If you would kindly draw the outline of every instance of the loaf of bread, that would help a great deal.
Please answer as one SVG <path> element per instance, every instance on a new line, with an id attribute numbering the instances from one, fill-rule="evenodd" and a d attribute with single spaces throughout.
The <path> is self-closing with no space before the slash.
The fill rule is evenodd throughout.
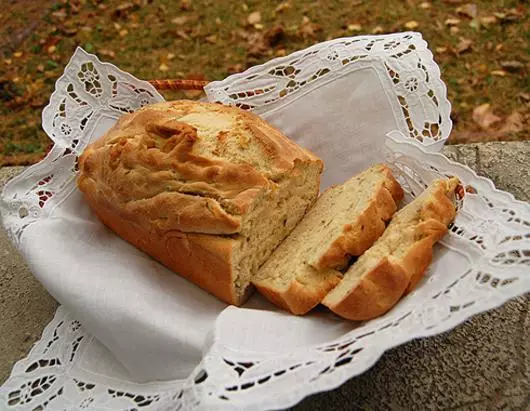
<path id="1" fill-rule="evenodd" d="M 385 229 L 386 224 L 397 209 L 396 203 L 403 198 L 403 190 L 392 174 L 390 169 L 384 165 L 376 165 L 352 178 L 343 184 L 328 189 L 317 201 L 294 230 L 273 253 L 252 281 L 259 291 L 274 303 L 294 314 L 304 314 L 320 303 L 322 299 L 341 279 L 342 274 L 337 270 L 346 266 L 351 256 L 358 256 L 365 252 L 381 235 Z"/>
<path id="2" fill-rule="evenodd" d="M 419 196 L 395 214 L 383 235 L 348 269 L 340 283 L 325 296 L 321 303 L 340 316 L 352 320 L 367 320 L 383 314 L 395 305 L 404 294 L 412 290 L 421 279 L 432 259 L 433 245 L 445 235 L 448 230 L 447 226 L 455 219 L 455 209 L 452 199 L 459 182 L 456 178 L 446 180 L 436 180 Z"/>
<path id="3" fill-rule="evenodd" d="M 291 232 L 318 196 L 322 161 L 290 140 L 280 132 L 253 114 L 239 109 L 216 104 L 187 101 L 175 101 L 151 105 L 122 117 L 104 136 L 88 146 L 80 158 L 77 185 L 100 220 L 120 236 L 176 272 L 229 304 L 241 305 L 251 293 L 251 279 L 281 241 Z"/>

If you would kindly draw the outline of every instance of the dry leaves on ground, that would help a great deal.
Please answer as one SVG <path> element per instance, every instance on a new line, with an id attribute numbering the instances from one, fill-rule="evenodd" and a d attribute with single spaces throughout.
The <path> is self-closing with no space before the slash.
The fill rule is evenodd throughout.
<path id="1" fill-rule="evenodd" d="M 306 16 L 304 16 L 301 23 L 298 28 L 298 35 L 304 39 L 304 40 L 309 39 L 316 39 L 316 34 L 320 31 L 322 31 L 322 27 L 318 24 L 314 23 Z"/>
<path id="2" fill-rule="evenodd" d="M 247 21 L 249 25 L 253 26 L 261 22 L 261 14 L 259 11 L 255 11 L 255 12 L 250 13 L 247 18 Z"/>
<path id="3" fill-rule="evenodd" d="M 482 129 L 487 130 L 494 124 L 500 121 L 502 119 L 493 113 L 493 109 L 489 103 L 486 103 L 476 107 L 473 111 L 472 117 L 475 123 L 479 125 Z"/>
<path id="4" fill-rule="evenodd" d="M 473 41 L 469 39 L 465 38 L 460 38 L 460 40 L 455 50 L 457 54 L 461 54 L 463 53 L 471 50 L 473 43 Z"/>

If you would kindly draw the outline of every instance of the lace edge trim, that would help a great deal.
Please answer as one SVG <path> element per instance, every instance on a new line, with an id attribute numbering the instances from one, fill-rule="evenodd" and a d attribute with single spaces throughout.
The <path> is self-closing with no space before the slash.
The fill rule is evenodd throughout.
<path id="1" fill-rule="evenodd" d="M 210 82 L 204 89 L 204 90 L 210 101 L 210 93 L 215 89 L 221 87 L 229 82 L 244 81 L 246 77 L 262 72 L 272 65 L 278 65 L 326 45 L 330 45 L 338 41 L 347 40 L 361 37 L 368 39 L 406 35 L 411 35 L 413 41 L 417 43 L 422 48 L 417 51 L 423 53 L 427 63 L 432 70 L 434 85 L 440 88 L 442 92 L 440 96 L 440 103 L 441 111 L 447 122 L 447 129 L 443 136 L 437 141 L 429 141 L 425 146 L 432 146 L 439 145 L 440 141 L 446 142 L 451 132 L 453 125 L 452 119 L 450 117 L 452 106 L 447 96 L 447 88 L 441 77 L 441 72 L 439 67 L 434 60 L 434 56 L 428 47 L 428 43 L 424 39 L 420 32 L 407 31 L 383 35 L 366 35 L 355 37 L 341 37 L 323 42 L 318 43 L 302 50 L 298 50 L 286 56 L 273 59 L 261 64 L 253 66 L 240 73 L 233 74 L 224 79 Z"/>

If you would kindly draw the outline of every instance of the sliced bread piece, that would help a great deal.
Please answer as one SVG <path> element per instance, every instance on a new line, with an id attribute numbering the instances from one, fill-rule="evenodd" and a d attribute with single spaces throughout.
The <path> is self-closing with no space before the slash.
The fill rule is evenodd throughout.
<path id="1" fill-rule="evenodd" d="M 352 265 L 338 285 L 325 296 L 321 303 L 340 316 L 353 320 L 366 320 L 379 316 L 393 307 L 404 294 L 411 291 L 422 277 L 432 259 L 432 246 L 446 234 L 448 226 L 455 216 L 455 208 L 451 199 L 459 182 L 456 178 L 447 180 L 436 180 L 419 196 L 409 204 L 395 214 L 391 222 L 379 240 Z"/>
<path id="2" fill-rule="evenodd" d="M 340 281 L 342 275 L 337 269 L 345 266 L 350 256 L 356 256 L 361 254 L 372 245 L 385 229 L 385 222 L 389 220 L 397 209 L 396 202 L 402 198 L 403 192 L 399 184 L 393 177 L 390 169 L 383 165 L 376 165 L 342 184 L 328 189 L 319 199 L 289 236 L 284 240 L 258 272 L 252 282 L 262 294 L 277 305 L 294 314 L 304 314 L 316 306 L 327 293 L 331 289 Z"/>

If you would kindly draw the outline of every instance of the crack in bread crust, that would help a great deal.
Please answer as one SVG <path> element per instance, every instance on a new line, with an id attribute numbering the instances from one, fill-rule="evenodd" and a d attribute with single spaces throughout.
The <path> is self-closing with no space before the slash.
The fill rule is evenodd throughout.
<path id="1" fill-rule="evenodd" d="M 323 304 L 342 317 L 352 320 L 367 320 L 383 314 L 394 306 L 403 295 L 413 290 L 424 274 L 432 259 L 433 245 L 446 234 L 448 225 L 454 220 L 456 212 L 451 198 L 459 182 L 455 177 L 449 180 L 436 180 L 419 196 L 395 215 L 384 233 L 374 245 L 359 258 L 345 274 L 341 282 L 322 299 Z"/>

